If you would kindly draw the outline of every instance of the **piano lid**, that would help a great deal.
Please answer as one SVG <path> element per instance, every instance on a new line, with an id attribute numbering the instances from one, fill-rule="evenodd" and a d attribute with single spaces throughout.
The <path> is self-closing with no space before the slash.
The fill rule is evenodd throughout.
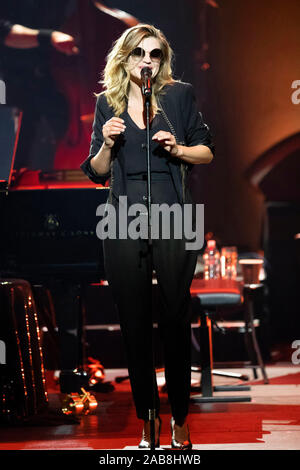
<path id="1" fill-rule="evenodd" d="M 82 171 L 81 169 L 75 170 L 53 170 L 49 171 L 35 170 L 30 170 L 25 168 L 20 170 L 13 170 L 11 181 L 10 190 L 14 191 L 25 190 L 59 189 L 91 188 L 104 188 L 104 186 L 100 184 L 96 184 L 90 180 L 88 178 Z M 107 182 L 106 189 L 108 186 Z"/>
<path id="2" fill-rule="evenodd" d="M 1 187 L 5 189 L 10 185 L 15 156 L 19 135 L 22 116 L 22 112 L 16 108 L 0 104 L 0 147 L 1 151 L 0 166 L 0 179 Z"/>
<path id="3" fill-rule="evenodd" d="M 0 147 L 1 151 L 0 166 L 0 191 L 15 190 L 52 189 L 90 188 L 103 187 L 102 185 L 96 185 L 83 173 L 81 169 L 69 170 L 52 170 L 48 171 L 34 170 L 28 168 L 14 169 L 14 161 L 19 138 L 22 118 L 22 113 L 19 109 L 5 105 L 0 105 Z"/>

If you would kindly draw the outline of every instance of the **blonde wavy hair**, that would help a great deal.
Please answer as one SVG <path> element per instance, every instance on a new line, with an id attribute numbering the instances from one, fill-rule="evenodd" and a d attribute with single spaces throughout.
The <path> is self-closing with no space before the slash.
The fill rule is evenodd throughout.
<path id="1" fill-rule="evenodd" d="M 130 73 L 126 66 L 130 54 L 139 44 L 145 38 L 150 37 L 154 37 L 159 40 L 163 55 L 158 73 L 153 80 L 152 89 L 152 109 L 154 115 L 159 110 L 156 97 L 162 90 L 166 84 L 170 84 L 175 82 L 172 76 L 172 72 L 173 52 L 166 38 L 163 33 L 152 25 L 144 24 L 139 24 L 126 30 L 113 44 L 112 48 L 108 54 L 106 60 L 106 65 L 103 72 L 103 78 L 100 82 L 103 86 L 104 90 L 98 95 L 105 94 L 108 104 L 114 109 L 116 117 L 126 110 L 130 84 Z"/>

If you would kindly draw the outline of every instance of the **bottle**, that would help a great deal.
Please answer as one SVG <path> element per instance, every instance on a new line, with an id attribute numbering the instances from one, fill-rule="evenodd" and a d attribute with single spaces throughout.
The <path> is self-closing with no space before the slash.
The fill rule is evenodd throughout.
<path id="1" fill-rule="evenodd" d="M 208 240 L 203 256 L 204 264 L 204 279 L 207 280 L 212 279 L 216 279 L 220 278 L 220 255 L 219 251 L 216 246 L 216 240 Z"/>

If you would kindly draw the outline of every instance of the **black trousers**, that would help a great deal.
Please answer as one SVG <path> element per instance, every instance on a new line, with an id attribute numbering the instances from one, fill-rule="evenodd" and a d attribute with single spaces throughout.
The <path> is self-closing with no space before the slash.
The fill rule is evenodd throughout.
<path id="1" fill-rule="evenodd" d="M 197 253 L 185 249 L 185 239 L 161 239 L 153 240 L 152 255 L 148 248 L 147 240 L 137 239 L 107 239 L 103 241 L 105 266 L 108 282 L 112 289 L 114 300 L 119 314 L 121 330 L 127 354 L 128 368 L 133 397 L 138 418 L 148 420 L 148 409 L 152 407 L 153 374 L 152 359 L 152 314 L 149 300 L 152 292 L 148 278 L 149 271 L 155 270 L 160 290 L 161 306 L 158 323 L 164 351 L 166 385 L 172 414 L 178 423 L 183 422 L 188 413 L 190 392 L 191 372 L 191 324 L 189 316 L 190 286 L 196 265 Z M 170 204 L 178 200 L 171 180 L 165 181 L 152 181 L 152 203 L 166 202 Z M 147 189 L 145 181 L 131 181 L 127 184 L 128 202 L 146 202 L 143 198 L 146 194 Z M 155 406 L 158 412 L 160 407 L 158 392 L 156 387 Z"/>

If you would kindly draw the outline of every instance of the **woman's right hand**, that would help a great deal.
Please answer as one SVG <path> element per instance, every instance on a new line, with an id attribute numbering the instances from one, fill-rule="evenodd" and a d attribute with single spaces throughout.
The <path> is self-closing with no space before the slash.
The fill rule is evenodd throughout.
<path id="1" fill-rule="evenodd" d="M 105 144 L 107 147 L 112 148 L 117 138 L 121 133 L 125 131 L 126 127 L 124 124 L 124 120 L 120 118 L 116 117 L 113 117 L 107 121 L 106 122 L 103 126 L 102 129 L 103 136 Z"/>

